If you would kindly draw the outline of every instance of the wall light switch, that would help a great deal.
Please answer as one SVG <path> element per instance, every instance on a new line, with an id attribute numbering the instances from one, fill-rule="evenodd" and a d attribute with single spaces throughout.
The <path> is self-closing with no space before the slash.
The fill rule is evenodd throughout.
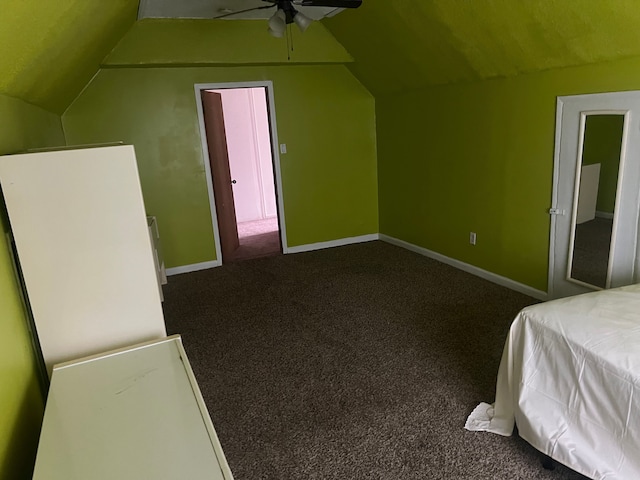
<path id="1" fill-rule="evenodd" d="M 282 154 L 286 154 L 287 152 L 287 148 L 286 144 L 282 143 L 284 144 L 280 144 L 280 153 Z"/>
<path id="2" fill-rule="evenodd" d="M 470 244 L 472 245 L 476 245 L 476 233 L 474 232 L 470 232 L 469 241 Z"/>

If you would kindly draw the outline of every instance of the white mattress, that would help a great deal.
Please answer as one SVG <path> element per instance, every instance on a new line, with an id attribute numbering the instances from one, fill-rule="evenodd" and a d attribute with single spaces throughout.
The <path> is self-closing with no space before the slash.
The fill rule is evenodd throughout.
<path id="1" fill-rule="evenodd" d="M 466 428 L 470 430 L 483 430 L 507 436 L 512 434 L 515 421 L 520 436 L 543 453 L 593 479 L 640 479 L 640 284 L 543 303 L 523 309 L 513 322 L 505 346 L 498 374 L 495 405 L 481 404 L 468 418 Z"/>

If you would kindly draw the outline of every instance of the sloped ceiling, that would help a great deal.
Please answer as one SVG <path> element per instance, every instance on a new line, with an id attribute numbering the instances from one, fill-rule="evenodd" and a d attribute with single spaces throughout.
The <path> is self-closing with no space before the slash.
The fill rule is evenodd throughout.
<path id="1" fill-rule="evenodd" d="M 97 71 L 102 60 L 135 21 L 138 7 L 138 0 L 0 0 L 0 93 L 23 100 L 55 113 L 62 113 Z"/>
<path id="2" fill-rule="evenodd" d="M 599 62 L 640 55 L 640 8 L 637 0 L 600 1 L 596 0 L 365 0 L 358 10 L 348 10 L 335 17 L 323 20 L 324 24 L 355 59 L 350 70 L 375 94 L 386 93 L 435 85 L 515 75 L 555 68 Z"/>
<path id="3" fill-rule="evenodd" d="M 554 68 L 599 62 L 640 55 L 640 9 L 636 0 L 597 1 L 589 0 L 364 0 L 360 8 L 347 10 L 322 22 L 355 59 L 348 67 L 373 94 L 381 94 L 435 85 L 514 75 Z M 0 0 L 0 93 L 26 101 L 56 113 L 62 113 L 97 71 L 101 63 L 135 21 L 139 0 Z"/>

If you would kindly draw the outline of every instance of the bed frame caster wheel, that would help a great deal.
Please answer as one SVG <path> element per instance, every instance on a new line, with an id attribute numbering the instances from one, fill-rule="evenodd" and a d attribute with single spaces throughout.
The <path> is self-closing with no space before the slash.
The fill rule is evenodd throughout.
<path id="1" fill-rule="evenodd" d="M 546 455 L 545 454 L 542 458 L 542 465 L 544 469 L 549 470 L 554 470 L 555 468 L 555 464 L 554 460 L 550 457 Z"/>

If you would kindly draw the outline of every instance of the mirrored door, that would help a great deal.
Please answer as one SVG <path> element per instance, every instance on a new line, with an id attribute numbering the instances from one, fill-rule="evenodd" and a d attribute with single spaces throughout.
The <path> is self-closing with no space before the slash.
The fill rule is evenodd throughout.
<path id="1" fill-rule="evenodd" d="M 554 192 L 551 227 L 549 297 L 556 298 L 634 283 L 637 252 L 640 164 L 640 91 L 563 97 L 558 98 Z"/>
<path id="2" fill-rule="evenodd" d="M 571 227 L 567 279 L 593 287 L 608 288 L 612 279 L 611 263 L 612 237 L 616 195 L 619 175 L 622 143 L 626 114 L 609 114 L 583 112 L 580 117 L 582 137 L 582 151 L 579 152 L 575 175 L 574 209 Z"/>

